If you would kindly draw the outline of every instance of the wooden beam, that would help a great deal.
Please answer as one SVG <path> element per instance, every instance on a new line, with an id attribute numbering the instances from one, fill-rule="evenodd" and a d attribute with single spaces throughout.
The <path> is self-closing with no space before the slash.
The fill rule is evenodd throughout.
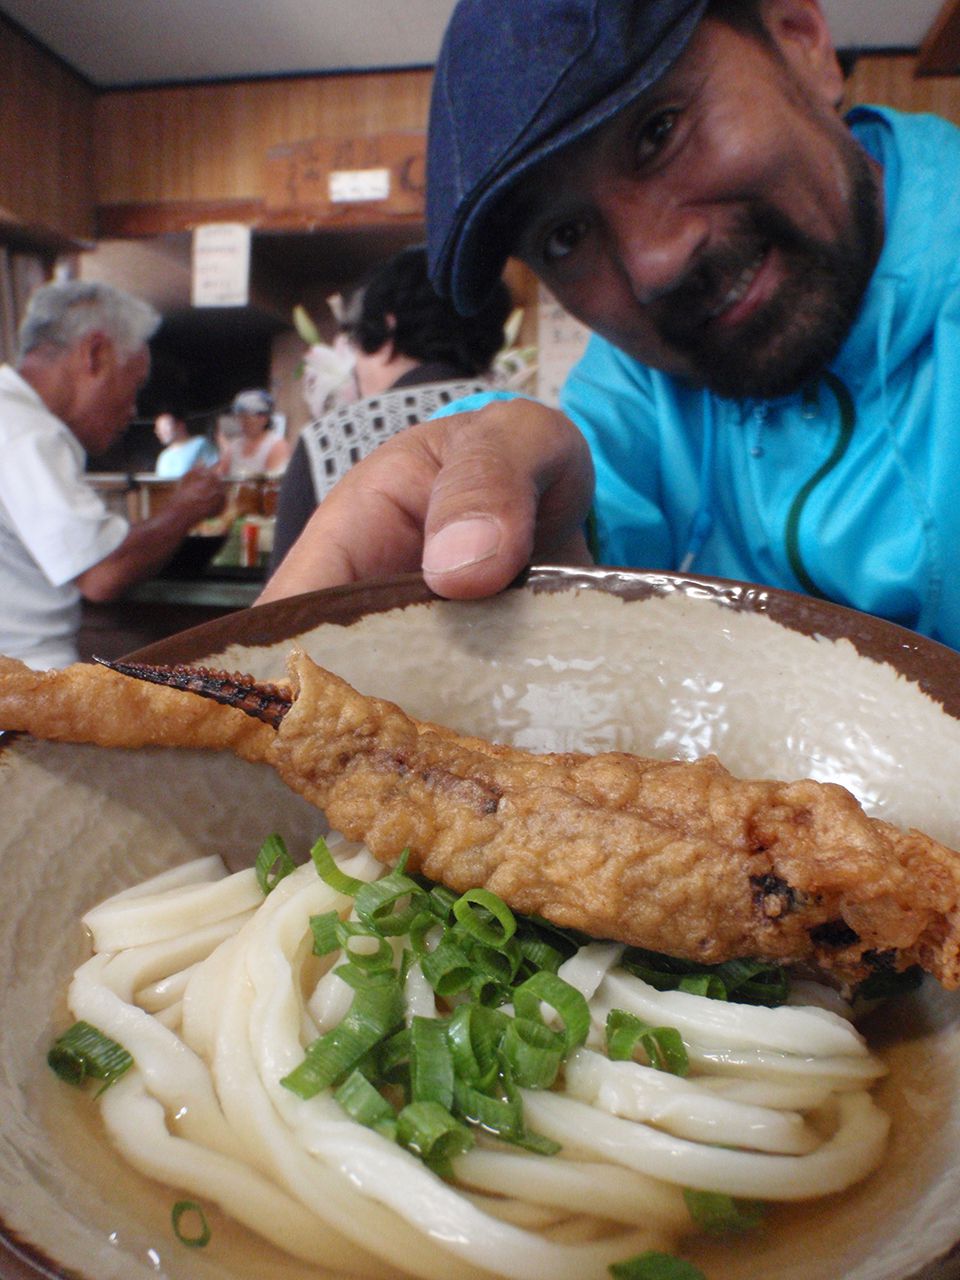
<path id="1" fill-rule="evenodd" d="M 915 71 L 916 75 L 960 75 L 960 0 L 945 0 L 943 7 L 931 26 L 919 50 Z"/>
<path id="2" fill-rule="evenodd" d="M 192 230 L 206 222 L 242 222 L 257 231 L 297 231 L 369 230 L 421 226 L 423 215 L 406 212 L 391 214 L 374 206 L 349 205 L 338 211 L 327 211 L 319 209 L 271 210 L 262 199 L 214 201 L 179 201 L 140 203 L 100 204 L 96 210 L 96 226 L 98 239 L 142 238 Z"/>

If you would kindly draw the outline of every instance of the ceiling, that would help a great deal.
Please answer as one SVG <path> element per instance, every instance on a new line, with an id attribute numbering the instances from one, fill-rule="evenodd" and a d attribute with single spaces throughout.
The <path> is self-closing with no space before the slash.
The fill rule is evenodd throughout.
<path id="1" fill-rule="evenodd" d="M 444 27 L 456 0 L 79 0 L 0 0 L 0 10 L 99 88 L 335 71 L 432 65 L 435 60 Z M 821 0 L 837 46 L 851 49 L 918 48 L 945 0 Z"/>

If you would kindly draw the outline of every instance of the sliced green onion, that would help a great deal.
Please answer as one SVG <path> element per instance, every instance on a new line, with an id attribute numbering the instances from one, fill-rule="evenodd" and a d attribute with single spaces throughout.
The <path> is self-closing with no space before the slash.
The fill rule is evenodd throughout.
<path id="1" fill-rule="evenodd" d="M 408 1028 L 403 1028 L 381 1042 L 376 1049 L 377 1068 L 379 1077 L 384 1084 L 397 1084 L 403 1087 L 409 1102 L 409 1069 L 411 1036 Z"/>
<path id="2" fill-rule="evenodd" d="M 689 1069 L 688 1055 L 679 1032 L 675 1028 L 665 1027 L 654 1028 L 634 1015 L 619 1009 L 612 1009 L 608 1014 L 606 1022 L 607 1055 L 612 1060 L 633 1060 L 638 1045 L 642 1048 L 650 1065 L 656 1069 L 680 1076 L 685 1076 Z"/>
<path id="3" fill-rule="evenodd" d="M 564 1057 L 564 1038 L 546 1026 L 542 1021 L 518 1016 L 509 1020 L 503 1043 L 503 1052 L 517 1086 L 535 1089 L 548 1089 L 553 1085 Z"/>
<path id="4" fill-rule="evenodd" d="M 411 1095 L 414 1102 L 429 1101 L 438 1103 L 449 1111 L 453 1104 L 455 1075 L 454 1064 L 445 1023 L 437 1019 L 414 1016 L 410 1026 L 410 1075 Z"/>
<path id="5" fill-rule="evenodd" d="M 510 940 L 516 931 L 517 923 L 513 912 L 498 896 L 483 888 L 466 890 L 453 905 L 454 916 L 463 929 L 488 946 L 500 947 Z"/>
<path id="6" fill-rule="evenodd" d="M 757 1201 L 739 1200 L 723 1193 L 684 1189 L 684 1199 L 692 1220 L 700 1230 L 714 1234 L 739 1233 L 754 1230 L 763 1221 L 763 1205 Z"/>
<path id="7" fill-rule="evenodd" d="M 47 1063 L 60 1079 L 77 1087 L 88 1078 L 103 1080 L 105 1088 L 125 1073 L 133 1063 L 133 1058 L 124 1048 L 87 1022 L 80 1020 L 56 1039 L 47 1055 Z"/>
<path id="8" fill-rule="evenodd" d="M 358 917 L 371 928 L 375 928 L 384 936 L 397 936 L 408 932 L 412 923 L 427 907 L 426 896 L 417 883 L 397 868 L 380 879 L 364 884 L 355 897 L 355 906 Z M 408 898 L 408 905 L 400 910 L 393 910 L 396 903 Z"/>
<path id="9" fill-rule="evenodd" d="M 335 1099 L 351 1118 L 363 1125 L 373 1129 L 394 1140 L 396 1136 L 396 1114 L 393 1107 L 359 1070 L 354 1070 L 334 1094 Z"/>
<path id="10" fill-rule="evenodd" d="M 336 939 L 350 963 L 367 973 L 384 971 L 394 972 L 394 954 L 390 943 L 376 931 L 363 924 L 351 921 L 342 921 L 338 919 L 334 928 Z M 374 950 L 364 950 L 362 946 L 353 946 L 352 943 L 376 942 Z"/>
<path id="11" fill-rule="evenodd" d="M 783 1003 L 787 997 L 789 985 L 785 970 L 766 961 L 743 959 L 727 961 L 717 965 L 706 965 L 637 948 L 628 948 L 621 956 L 621 967 L 659 990 L 682 989 L 692 993 L 720 999 L 775 1006 Z M 691 981 L 691 979 L 713 979 L 717 981 Z"/>
<path id="12" fill-rule="evenodd" d="M 728 997 L 728 989 L 726 983 L 715 974 L 699 974 L 684 976 L 678 984 L 677 990 L 684 992 L 722 1001 L 726 1001 Z"/>
<path id="13" fill-rule="evenodd" d="M 171 1217 L 174 1234 L 181 1243 L 192 1248 L 203 1248 L 209 1243 L 212 1234 L 201 1205 L 191 1200 L 182 1200 L 175 1203 L 172 1210 Z M 198 1218 L 198 1229 L 193 1233 L 189 1234 L 182 1228 L 182 1219 L 188 1215 Z"/>
<path id="14" fill-rule="evenodd" d="M 393 981 L 373 982 L 357 990 L 349 1010 L 341 1022 L 310 1045 L 301 1064 L 281 1080 L 282 1084 L 304 1100 L 341 1081 L 374 1046 L 402 1022 L 404 1006 L 399 984 L 394 977 Z"/>
<path id="15" fill-rule="evenodd" d="M 421 969 L 426 980 L 438 995 L 445 996 L 455 995 L 469 987 L 473 976 L 473 969 L 468 956 L 456 943 L 444 937 L 433 951 L 425 954 L 420 958 Z"/>
<path id="16" fill-rule="evenodd" d="M 562 952 L 539 937 L 530 936 L 517 938 L 523 961 L 534 971 L 544 969 L 556 973 L 565 958 Z"/>
<path id="17" fill-rule="evenodd" d="M 265 839 L 258 853 L 255 864 L 255 871 L 258 884 L 265 896 L 272 892 L 279 882 L 296 869 L 296 865 L 288 851 L 282 837 L 273 833 Z"/>
<path id="18" fill-rule="evenodd" d="M 431 887 L 427 895 L 429 908 L 432 914 L 442 923 L 448 922 L 458 895 L 453 891 L 442 885 L 437 884 Z"/>
<path id="19" fill-rule="evenodd" d="M 354 896 L 366 882 L 349 876 L 340 869 L 333 857 L 324 839 L 320 837 L 311 849 L 311 858 L 320 877 L 329 887 L 347 896 Z"/>
<path id="20" fill-rule="evenodd" d="M 789 993 L 789 981 L 785 969 L 779 966 L 771 965 L 769 961 L 750 959 L 733 959 L 716 966 L 716 972 L 726 986 L 728 999 L 774 1006 L 784 1003 Z"/>
<path id="21" fill-rule="evenodd" d="M 523 1133 L 513 1140 L 513 1145 L 535 1154 L 550 1156 L 558 1153 L 562 1148 L 562 1144 L 545 1136 L 534 1132 L 528 1129 L 524 1129 Z"/>
<path id="22" fill-rule="evenodd" d="M 529 978 L 514 990 L 514 1006 L 518 1016 L 540 1019 L 540 1002 L 548 1004 L 562 1021 L 565 1055 L 570 1053 L 585 1042 L 590 1028 L 590 1017 L 588 1005 L 582 993 L 555 974 L 540 971 Z"/>
<path id="23" fill-rule="evenodd" d="M 508 985 L 498 982 L 488 975 L 481 973 L 473 974 L 468 991 L 477 1005 L 489 1008 L 496 1008 L 508 1002 L 512 997 L 512 990 Z"/>
<path id="24" fill-rule="evenodd" d="M 446 1026 L 446 1031 L 456 1074 L 464 1082 L 477 1082 L 496 1072 L 498 1064 L 498 1049 L 509 1021 L 507 1015 L 492 1009 L 468 1003 L 458 1005 Z"/>
<path id="25" fill-rule="evenodd" d="M 509 986 L 513 981 L 520 967 L 522 956 L 518 944 L 512 939 L 498 947 L 479 942 L 474 936 L 458 925 L 447 932 L 447 938 L 456 943 L 469 957 L 476 972 L 488 979 Z"/>
<path id="26" fill-rule="evenodd" d="M 435 914 L 428 910 L 424 910 L 415 916 L 409 926 L 408 934 L 411 948 L 417 957 L 421 957 L 429 953 L 429 948 L 427 940 L 434 930 L 439 934 L 441 926 Z"/>
<path id="27" fill-rule="evenodd" d="M 364 969 L 351 961 L 337 966 L 332 972 L 353 989 L 358 991 L 379 985 L 385 985 L 389 987 L 399 987 L 399 980 L 396 971 L 392 969 L 374 970 Z"/>
<path id="28" fill-rule="evenodd" d="M 309 923 L 313 939 L 313 954 L 317 956 L 324 956 L 340 948 L 336 930 L 340 920 L 338 913 L 331 911 L 309 917 Z"/>
<path id="29" fill-rule="evenodd" d="M 669 1254 L 651 1250 L 621 1262 L 612 1264 L 608 1269 L 613 1280 L 706 1280 L 703 1272 L 697 1267 L 685 1260 Z"/>
<path id="30" fill-rule="evenodd" d="M 524 1125 L 522 1105 L 519 1095 L 509 1096 L 495 1096 L 458 1080 L 455 1085 L 456 1112 L 468 1121 L 509 1142 L 516 1142 L 524 1134 Z"/>
<path id="31" fill-rule="evenodd" d="M 404 1107 L 397 1116 L 397 1141 L 420 1156 L 428 1166 L 445 1176 L 449 1176 L 451 1158 L 470 1149 L 474 1141 L 469 1129 L 438 1103 L 429 1101 L 415 1101 Z"/>

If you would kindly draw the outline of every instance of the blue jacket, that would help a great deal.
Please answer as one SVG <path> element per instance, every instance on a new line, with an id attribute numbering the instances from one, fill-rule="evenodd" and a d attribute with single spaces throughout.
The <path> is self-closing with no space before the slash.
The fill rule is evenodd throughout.
<path id="1" fill-rule="evenodd" d="M 561 403 L 590 443 L 597 474 L 595 505 L 601 563 L 645 568 L 680 569 L 807 592 L 892 620 L 960 648 L 960 574 L 954 571 L 953 554 L 960 546 L 960 130 L 939 118 L 860 106 L 848 118 L 855 136 L 884 167 L 886 241 L 857 319 L 837 359 L 815 387 L 780 400 L 739 402 L 724 400 L 651 370 L 594 335 L 564 386 Z"/>
<path id="2" fill-rule="evenodd" d="M 863 107 L 850 114 L 853 134 L 884 167 L 886 241 L 856 322 L 831 369 L 815 388 L 777 401 L 739 402 L 719 399 L 640 365 L 595 337 L 564 388 L 563 407 L 580 426 L 591 446 L 597 472 L 596 506 L 602 562 L 653 568 L 679 568 L 813 593 L 883 617 L 960 647 L 960 580 L 952 559 L 960 546 L 960 130 L 940 119 Z"/>

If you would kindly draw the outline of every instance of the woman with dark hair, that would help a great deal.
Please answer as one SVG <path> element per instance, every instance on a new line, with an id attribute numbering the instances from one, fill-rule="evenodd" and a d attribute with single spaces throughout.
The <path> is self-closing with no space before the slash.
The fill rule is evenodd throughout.
<path id="1" fill-rule="evenodd" d="M 419 246 L 401 251 L 376 270 L 363 290 L 356 315 L 341 325 L 354 355 L 354 376 L 359 399 L 334 409 L 304 427 L 286 471 L 278 500 L 271 573 L 280 563 L 321 500 L 347 470 L 393 434 L 427 418 L 456 399 L 489 388 L 488 370 L 504 341 L 504 328 L 512 306 L 508 288 L 500 281 L 477 315 L 461 317 L 448 302 L 439 298 L 429 283 L 425 249 Z"/>

